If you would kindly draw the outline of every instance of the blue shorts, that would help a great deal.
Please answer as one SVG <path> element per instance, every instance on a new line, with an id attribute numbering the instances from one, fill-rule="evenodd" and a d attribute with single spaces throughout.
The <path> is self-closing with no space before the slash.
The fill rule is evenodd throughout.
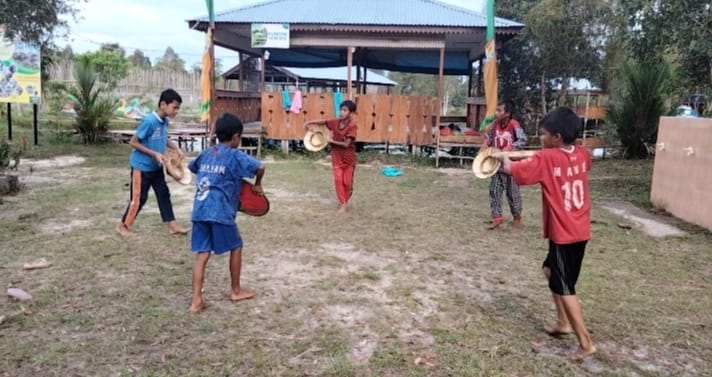
<path id="1" fill-rule="evenodd" d="M 192 251 L 197 253 L 213 251 L 217 255 L 234 250 L 234 249 L 241 248 L 243 244 L 236 224 L 228 225 L 212 222 L 208 222 L 194 221 L 192 226 L 191 239 L 191 247 Z"/>

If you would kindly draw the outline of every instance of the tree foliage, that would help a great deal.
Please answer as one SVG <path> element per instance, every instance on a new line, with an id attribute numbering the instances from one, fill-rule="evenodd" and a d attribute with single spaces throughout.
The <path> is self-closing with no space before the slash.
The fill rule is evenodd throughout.
<path id="1" fill-rule="evenodd" d="M 73 17 L 77 16 L 77 5 L 84 0 L 0 0 L 0 23 L 6 27 L 6 34 L 10 39 L 19 38 L 27 42 L 34 42 L 40 44 L 47 41 L 54 36 L 60 36 L 66 34 L 68 17 Z"/>
<path id="2" fill-rule="evenodd" d="M 152 65 L 150 58 L 144 55 L 143 51 L 136 49 L 132 55 L 128 59 L 132 67 L 143 69 L 150 69 Z"/>
<path id="3" fill-rule="evenodd" d="M 185 72 L 185 62 L 171 47 L 167 47 L 162 57 L 158 59 L 154 67 L 159 70 L 163 70 L 171 72 Z"/>
<path id="4" fill-rule="evenodd" d="M 92 68 L 97 72 L 99 80 L 111 87 L 115 87 L 120 80 L 127 77 L 130 65 L 129 61 L 124 55 L 124 49 L 117 44 L 110 44 L 108 45 L 103 45 L 100 50 L 80 55 L 82 57 L 86 57 L 92 62 Z"/>

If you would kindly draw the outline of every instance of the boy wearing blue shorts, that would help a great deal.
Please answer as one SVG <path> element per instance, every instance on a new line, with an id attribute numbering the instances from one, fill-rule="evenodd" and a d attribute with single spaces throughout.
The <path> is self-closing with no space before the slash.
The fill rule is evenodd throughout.
<path id="1" fill-rule="evenodd" d="M 256 292 L 240 286 L 242 242 L 236 223 L 236 212 L 239 207 L 240 187 L 243 178 L 255 178 L 254 192 L 262 193 L 261 181 L 266 167 L 261 162 L 236 149 L 240 146 L 243 125 L 239 118 L 232 114 L 226 113 L 216 121 L 216 135 L 220 143 L 204 151 L 189 164 L 189 168 L 196 176 L 197 187 L 192 214 L 192 229 L 191 248 L 196 254 L 192 278 L 193 296 L 190 312 L 198 312 L 205 308 L 202 292 L 205 268 L 212 252 L 218 255 L 230 252 L 229 264 L 231 279 L 231 301 L 238 301 L 253 298 Z"/>

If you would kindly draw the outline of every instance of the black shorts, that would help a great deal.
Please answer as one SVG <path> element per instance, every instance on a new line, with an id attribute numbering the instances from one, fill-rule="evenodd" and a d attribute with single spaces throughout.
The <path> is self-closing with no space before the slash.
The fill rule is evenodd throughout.
<path id="1" fill-rule="evenodd" d="M 549 286 L 552 292 L 559 295 L 576 295 L 575 287 L 580 271 L 587 241 L 570 244 L 557 244 L 550 240 L 549 243 L 549 252 L 542 266 L 549 268 L 551 272 L 549 280 Z"/>

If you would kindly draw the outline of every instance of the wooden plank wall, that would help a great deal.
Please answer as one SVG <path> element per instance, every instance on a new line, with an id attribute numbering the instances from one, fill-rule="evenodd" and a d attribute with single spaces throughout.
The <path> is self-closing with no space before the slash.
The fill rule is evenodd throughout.
<path id="1" fill-rule="evenodd" d="M 380 143 L 387 142 L 399 144 L 424 145 L 431 145 L 433 141 L 432 131 L 434 114 L 437 110 L 437 99 L 433 97 L 401 96 L 378 94 L 355 95 L 357 107 L 356 120 L 358 127 L 358 142 Z M 300 140 L 305 135 L 302 126 L 305 121 L 324 119 L 332 119 L 336 118 L 333 93 L 302 93 L 302 107 L 300 113 L 294 113 L 282 107 L 282 94 L 278 92 L 263 92 L 261 102 L 262 122 L 268 138 L 280 140 Z"/>
<path id="2" fill-rule="evenodd" d="M 218 90 L 216 94 L 215 107 L 214 114 L 216 119 L 226 112 L 230 112 L 240 117 L 243 122 L 252 122 L 260 120 L 261 112 L 260 106 L 261 104 L 261 99 L 259 93 L 230 92 L 230 91 Z"/>
<path id="3" fill-rule="evenodd" d="M 664 209 L 679 218 L 712 230 L 712 163 L 712 119 L 679 117 L 662 117 L 659 125 L 651 192 L 651 201 L 653 205 Z"/>

